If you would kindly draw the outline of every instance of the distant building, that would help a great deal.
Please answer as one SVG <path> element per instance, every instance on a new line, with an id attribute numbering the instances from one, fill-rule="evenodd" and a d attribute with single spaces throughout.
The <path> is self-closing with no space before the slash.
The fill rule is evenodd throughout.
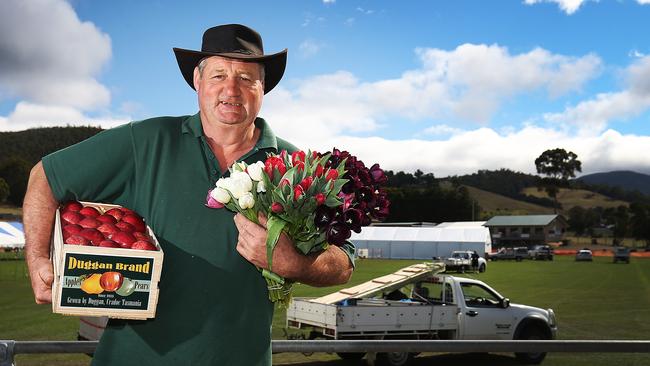
<path id="1" fill-rule="evenodd" d="M 568 224 L 565 218 L 560 215 L 515 215 L 511 216 L 494 216 L 483 225 L 489 228 L 492 241 L 493 247 L 507 247 L 537 245 L 561 241 Z"/>

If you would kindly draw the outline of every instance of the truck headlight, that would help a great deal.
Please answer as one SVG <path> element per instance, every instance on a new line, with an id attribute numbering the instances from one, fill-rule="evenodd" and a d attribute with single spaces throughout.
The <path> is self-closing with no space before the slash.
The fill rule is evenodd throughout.
<path id="1" fill-rule="evenodd" d="M 557 326 L 556 317 L 554 312 L 553 309 L 549 308 L 550 309 L 547 309 L 549 317 L 549 324 L 551 327 L 555 327 Z"/>

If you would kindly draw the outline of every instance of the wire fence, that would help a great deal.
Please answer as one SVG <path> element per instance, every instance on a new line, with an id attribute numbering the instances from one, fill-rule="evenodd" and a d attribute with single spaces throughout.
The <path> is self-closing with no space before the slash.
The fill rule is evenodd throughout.
<path id="1" fill-rule="evenodd" d="M 521 340 L 515 341 L 477 340 L 434 340 L 430 341 L 418 340 L 273 340 L 272 345 L 272 353 L 311 353 L 316 352 L 335 353 L 358 352 L 370 353 L 393 352 L 440 352 L 453 353 L 492 352 L 539 353 L 543 352 L 586 353 L 650 353 L 650 341 L 614 340 Z M 26 341 L 0 340 L 0 366 L 14 366 L 14 358 L 15 354 L 56 353 L 94 353 L 99 341 Z"/>

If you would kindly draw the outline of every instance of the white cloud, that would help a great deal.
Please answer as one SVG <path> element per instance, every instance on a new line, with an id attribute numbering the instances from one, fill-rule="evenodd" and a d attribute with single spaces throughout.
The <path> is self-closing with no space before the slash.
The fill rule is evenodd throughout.
<path id="1" fill-rule="evenodd" d="M 323 45 L 313 40 L 304 40 L 299 46 L 299 52 L 302 56 L 306 58 L 311 57 L 315 55 L 322 49 Z"/>
<path id="2" fill-rule="evenodd" d="M 70 106 L 87 110 L 109 105 L 110 97 L 109 90 L 94 78 L 111 57 L 111 45 L 109 36 L 97 29 L 92 23 L 80 21 L 73 9 L 67 2 L 59 0 L 5 0 L 0 2 L 0 81 L 6 94 L 33 102 Z"/>
<path id="3" fill-rule="evenodd" d="M 0 131 L 9 131 L 24 130 L 30 128 L 60 126 L 70 125 L 73 126 L 98 126 L 104 128 L 114 127 L 126 123 L 132 119 L 128 116 L 118 116 L 110 115 L 103 117 L 94 117 L 86 115 L 75 108 L 66 106 L 35 104 L 27 102 L 19 102 L 11 113 L 6 117 L 0 116 Z"/>
<path id="4" fill-rule="evenodd" d="M 332 4 L 336 2 L 336 0 L 323 0 L 323 3 L 326 4 Z"/>
<path id="5" fill-rule="evenodd" d="M 431 126 L 423 130 L 422 133 L 426 135 L 440 135 L 459 134 L 463 132 L 463 130 L 444 124 L 441 124 L 437 125 Z"/>
<path id="6" fill-rule="evenodd" d="M 573 136 L 559 130 L 534 126 L 527 126 L 517 131 L 501 134 L 488 127 L 458 132 L 449 139 L 432 141 L 423 139 L 393 140 L 377 137 L 354 137 L 343 135 L 313 140 L 310 144 L 300 140 L 291 140 L 302 148 L 308 148 L 323 151 L 336 147 L 347 150 L 356 155 L 367 164 L 379 163 L 384 169 L 413 172 L 417 169 L 427 172 L 432 172 L 436 177 L 470 174 L 482 169 L 494 170 L 504 168 L 536 175 L 534 160 L 545 150 L 558 147 L 575 152 L 582 163 L 583 174 L 605 171 L 628 169 L 650 174 L 650 162 L 645 155 L 650 142 L 650 136 L 623 135 L 615 131 L 608 130 L 598 135 L 587 137 Z M 282 137 L 289 131 L 277 131 Z"/>
<path id="7" fill-rule="evenodd" d="M 642 5 L 645 5 L 650 4 L 650 0 L 637 0 L 637 4 L 638 3 Z"/>
<path id="8" fill-rule="evenodd" d="M 357 7 L 357 11 L 358 11 L 366 15 L 371 15 L 376 11 L 369 9 L 365 9 L 361 7 Z"/>
<path id="9" fill-rule="evenodd" d="M 524 3 L 528 5 L 533 5 L 539 3 L 546 2 L 557 3 L 562 11 L 569 15 L 574 13 L 588 0 L 525 0 Z M 647 0 L 636 0 L 640 2 L 643 1 L 649 1 Z"/>
<path id="10" fill-rule="evenodd" d="M 626 89 L 618 92 L 602 93 L 592 99 L 581 102 L 574 106 L 569 107 L 560 113 L 547 113 L 544 118 L 548 121 L 577 127 L 582 135 L 597 134 L 603 131 L 612 120 L 623 120 L 637 116 L 650 108 L 650 55 L 637 60 L 625 70 L 626 82 Z"/>
<path id="11" fill-rule="evenodd" d="M 523 54 L 511 55 L 504 47 L 466 44 L 451 51 L 436 49 L 420 49 L 416 52 L 422 63 L 421 68 L 404 72 L 399 78 L 369 82 L 362 82 L 349 72 L 342 71 L 294 82 L 296 86 L 292 91 L 280 86 L 266 98 L 263 114 L 286 126 L 291 126 L 292 135 L 301 139 L 311 139 L 316 130 L 319 136 L 333 136 L 342 133 L 375 131 L 386 121 L 393 119 L 430 120 L 445 118 L 466 119 L 486 123 L 499 108 L 505 98 L 545 88 L 552 95 L 558 95 L 579 89 L 600 68 L 600 60 L 592 55 L 576 58 L 552 54 L 539 48 Z"/>

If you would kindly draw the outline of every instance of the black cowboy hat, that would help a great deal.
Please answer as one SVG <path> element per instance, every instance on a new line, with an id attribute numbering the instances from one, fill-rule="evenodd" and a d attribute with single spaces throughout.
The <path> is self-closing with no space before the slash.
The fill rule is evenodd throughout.
<path id="1" fill-rule="evenodd" d="M 276 86 L 282 77 L 286 66 L 287 48 L 275 54 L 264 55 L 262 39 L 260 35 L 252 29 L 238 24 L 228 24 L 210 28 L 204 32 L 203 37 L 201 51 L 173 48 L 181 73 L 188 84 L 194 89 L 193 76 L 194 69 L 203 57 L 218 56 L 259 63 L 263 64 L 265 68 L 264 93 L 267 93 Z"/>

